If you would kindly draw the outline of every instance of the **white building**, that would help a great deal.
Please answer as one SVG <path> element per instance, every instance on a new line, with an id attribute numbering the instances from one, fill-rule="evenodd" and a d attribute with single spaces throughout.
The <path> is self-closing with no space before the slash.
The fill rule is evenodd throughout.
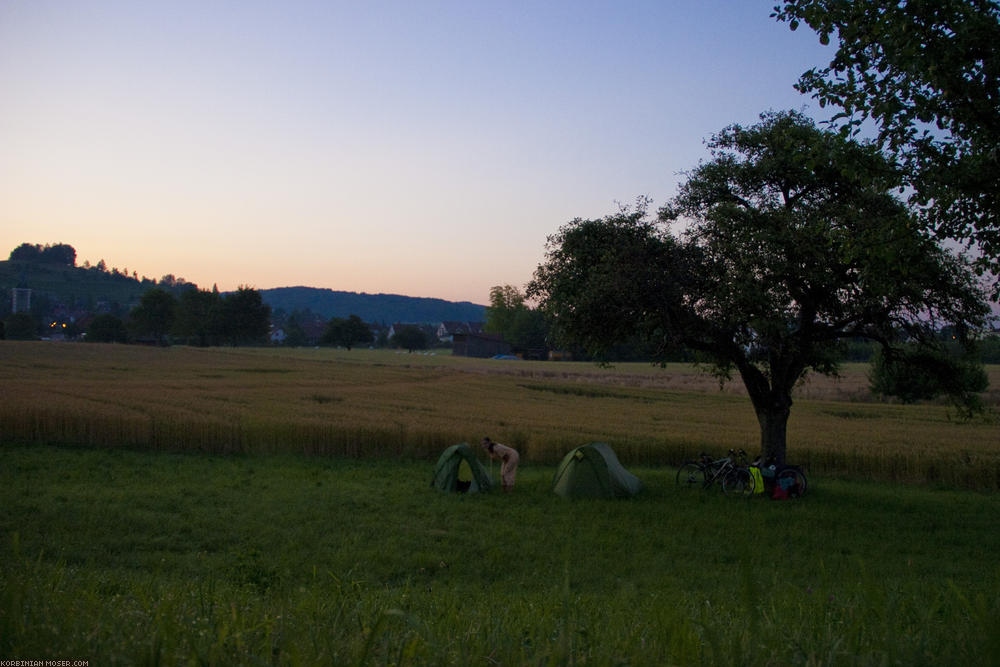
<path id="1" fill-rule="evenodd" d="M 31 288 L 17 287 L 11 289 L 12 295 L 12 313 L 27 312 L 30 310 L 31 300 Z"/>

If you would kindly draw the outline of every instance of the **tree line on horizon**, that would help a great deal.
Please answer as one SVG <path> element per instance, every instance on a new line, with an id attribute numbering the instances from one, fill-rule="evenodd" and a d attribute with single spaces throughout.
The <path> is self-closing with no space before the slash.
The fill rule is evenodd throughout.
<path id="1" fill-rule="evenodd" d="M 24 242 L 11 251 L 8 262 L 0 262 L 3 282 L 32 288 L 30 316 L 21 315 L 8 321 L 11 311 L 11 300 L 0 303 L 0 334 L 7 328 L 9 338 L 59 337 L 73 339 L 89 334 L 91 340 L 125 340 L 150 342 L 157 334 L 138 328 L 145 317 L 146 308 L 133 312 L 146 292 L 157 288 L 175 297 L 178 323 L 167 330 L 171 340 L 199 345 L 206 341 L 231 341 L 232 335 L 213 323 L 195 326 L 191 322 L 205 318 L 206 308 L 193 308 L 186 294 L 192 290 L 200 291 L 197 285 L 170 273 L 157 280 L 108 265 L 102 260 L 93 265 L 88 261 L 77 267 L 75 247 L 64 243 L 37 244 Z M 265 302 L 272 306 L 271 326 L 282 330 L 285 337 L 278 343 L 290 346 L 315 345 L 339 345 L 347 347 L 365 343 L 380 347 L 395 345 L 410 350 L 442 346 L 431 326 L 416 324 L 425 321 L 429 313 L 437 314 L 441 320 L 482 321 L 482 312 L 443 300 L 399 295 L 369 295 L 314 288 L 280 288 L 259 291 Z M 322 307 L 335 306 L 335 310 L 354 309 L 370 314 L 384 312 L 392 322 L 412 322 L 392 340 L 388 340 L 386 318 L 366 320 L 364 328 L 356 324 L 363 319 L 353 312 L 347 318 L 322 316 L 310 309 L 309 299 L 299 294 L 287 295 L 298 290 Z M 98 315 L 112 315 L 97 320 L 97 330 L 88 333 L 92 320 Z M 216 304 L 209 311 L 214 313 L 225 309 Z M 372 335 L 371 341 L 359 332 L 363 329 Z M 258 345 L 271 342 L 266 338 L 256 340 Z M 221 301 L 230 295 L 222 294 Z"/>
<path id="2" fill-rule="evenodd" d="M 122 318 L 110 313 L 101 313 L 92 318 L 83 333 L 83 339 L 89 342 L 166 344 L 181 343 L 199 346 L 238 345 L 256 345 L 266 342 L 270 326 L 270 309 L 262 300 L 258 290 L 241 286 L 237 291 L 223 295 L 216 290 L 184 289 L 178 297 L 163 288 L 151 288 L 143 294 L 138 304 Z M 7 336 L 11 338 L 11 325 L 7 324 Z M 9 319 L 24 313 L 10 315 Z"/>
<path id="3" fill-rule="evenodd" d="M 150 288 L 141 296 L 139 303 L 121 317 L 112 313 L 101 313 L 88 320 L 84 331 L 66 322 L 53 321 L 46 332 L 35 314 L 24 312 L 11 313 L 0 322 L 0 339 L 33 340 L 57 335 L 62 339 L 77 339 L 94 343 L 212 346 L 266 345 L 271 343 L 272 315 L 270 306 L 265 303 L 259 290 L 244 286 L 231 293 L 222 294 L 216 289 L 202 290 L 189 283 L 183 283 L 178 294 L 159 287 Z M 294 347 L 307 345 L 342 346 L 349 350 L 358 345 L 371 344 L 404 348 L 411 352 L 432 346 L 436 338 L 427 328 L 414 324 L 400 326 L 390 338 L 384 328 L 365 323 L 358 315 L 352 314 L 346 318 L 333 317 L 323 323 L 322 335 L 311 340 L 298 320 L 313 314 L 294 312 L 281 318 L 286 335 L 280 344 Z"/>
<path id="4" fill-rule="evenodd" d="M 66 243 L 42 244 L 24 242 L 11 251 L 9 261 L 14 264 L 15 280 L 25 281 L 25 267 L 42 266 L 68 280 L 77 273 L 65 274 L 66 270 L 85 272 L 81 276 L 95 274 L 103 279 L 145 290 L 139 296 L 129 298 L 135 305 L 128 307 L 119 303 L 95 302 L 91 295 L 89 306 L 82 306 L 85 315 L 80 323 L 71 317 L 57 315 L 58 310 L 71 310 L 72 304 L 61 304 L 43 290 L 32 295 L 30 312 L 11 313 L 7 302 L 0 306 L 0 313 L 7 312 L 0 322 L 0 338 L 16 339 L 59 338 L 104 342 L 160 344 L 177 343 L 200 346 L 219 345 L 268 345 L 271 326 L 277 323 L 286 331 L 285 345 L 336 345 L 350 348 L 360 344 L 395 345 L 411 350 L 424 349 L 433 345 L 435 338 L 431 332 L 415 324 L 401 328 L 390 342 L 384 332 L 385 325 L 365 324 L 357 314 L 346 318 L 334 317 L 323 321 L 320 335 L 308 335 L 301 324 L 315 324 L 316 316 L 308 310 L 272 314 L 269 306 L 263 302 L 262 291 L 242 286 L 234 293 L 220 294 L 217 287 L 204 291 L 195 284 L 169 274 L 159 279 L 139 278 L 136 272 L 109 268 L 103 259 L 95 265 L 76 266 L 77 253 L 74 247 Z"/>
<path id="5" fill-rule="evenodd" d="M 220 294 L 217 289 L 201 290 L 194 284 L 168 274 L 159 281 L 146 281 L 146 290 L 137 306 L 120 312 L 102 313 L 90 320 L 82 330 L 70 323 L 55 321 L 48 332 L 35 318 L 24 314 L 0 321 L 0 334 L 12 339 L 28 339 L 59 333 L 96 342 L 169 342 L 194 345 L 261 345 L 269 343 L 267 322 L 282 329 L 285 337 L 279 344 L 293 347 L 311 345 L 398 347 L 411 351 L 443 346 L 430 326 L 404 325 L 390 340 L 386 323 L 366 323 L 358 316 L 323 318 L 307 309 L 287 313 L 280 309 L 273 313 L 262 301 L 260 291 L 245 287 L 232 294 Z M 512 352 L 526 359 L 543 359 L 556 347 L 565 358 L 611 363 L 637 361 L 697 362 L 700 355 L 680 344 L 660 354 L 650 342 L 637 335 L 625 337 L 597 353 L 580 345 L 562 345 L 555 329 L 542 308 L 530 306 L 525 292 L 510 284 L 491 287 L 484 330 L 511 344 Z M 76 250 L 64 242 L 44 245 L 23 243 L 11 252 L 10 260 L 74 266 Z M 876 343 L 860 339 L 843 341 L 836 356 L 845 362 L 880 362 Z M 980 339 L 977 354 L 981 363 L 1000 363 L 1000 339 L 994 335 Z M 108 270 L 104 263 L 85 269 L 125 277 L 118 269 Z M 943 341 L 951 341 L 953 333 L 947 326 L 938 333 Z"/>

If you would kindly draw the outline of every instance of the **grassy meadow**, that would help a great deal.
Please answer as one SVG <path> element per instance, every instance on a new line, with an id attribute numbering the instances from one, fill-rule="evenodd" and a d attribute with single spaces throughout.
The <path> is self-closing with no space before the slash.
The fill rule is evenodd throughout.
<path id="1" fill-rule="evenodd" d="M 814 379 L 800 388 L 789 431 L 789 459 L 808 465 L 811 492 L 796 501 L 749 500 L 674 488 L 672 466 L 696 452 L 756 447 L 757 427 L 747 399 L 735 384 L 721 388 L 690 367 L 628 364 L 608 369 L 580 363 L 503 362 L 369 351 L 169 348 L 0 342 L 0 659 L 89 660 L 92 665 L 214 664 L 683 665 L 1000 665 L 1000 440 L 995 420 L 957 421 L 944 405 L 901 406 L 871 401 L 862 367 L 848 367 L 840 380 Z M 523 461 L 514 493 L 456 496 L 429 488 L 433 461 L 445 446 L 487 435 L 520 448 Z M 628 501 L 565 501 L 549 492 L 554 466 L 569 447 L 604 439 L 646 488 Z"/>
<path id="2" fill-rule="evenodd" d="M 477 440 L 485 435 L 517 447 L 527 462 L 554 464 L 572 447 L 594 440 L 609 442 L 622 460 L 634 465 L 674 465 L 703 451 L 721 454 L 731 447 L 756 450 L 760 433 L 751 406 L 738 381 L 720 389 L 714 380 L 688 365 L 625 364 L 605 369 L 589 363 L 496 361 L 364 350 L 170 348 L 4 342 L 0 344 L 0 436 L 3 440 L 134 448 L 179 452 L 385 456 L 427 460 L 454 442 Z M 991 490 L 1000 489 L 1000 430 L 994 415 L 1000 404 L 1000 367 L 991 367 L 990 418 L 961 422 L 947 405 L 896 405 L 871 401 L 863 366 L 847 366 L 840 380 L 814 377 L 800 387 L 789 425 L 789 458 L 815 474 L 894 481 L 924 482 Z"/>
<path id="3" fill-rule="evenodd" d="M 85 659 L 100 665 L 206 664 L 551 665 L 840 665 L 996 664 L 1000 658 L 999 496 L 992 494 L 821 479 L 806 497 L 795 502 L 750 501 L 673 487 L 670 469 L 633 466 L 647 490 L 629 501 L 566 501 L 550 493 L 551 466 L 525 465 L 514 493 L 461 496 L 438 493 L 429 487 L 430 464 L 383 459 L 187 454 L 4 443 L 0 476 L 0 532 L 0 658 Z"/>

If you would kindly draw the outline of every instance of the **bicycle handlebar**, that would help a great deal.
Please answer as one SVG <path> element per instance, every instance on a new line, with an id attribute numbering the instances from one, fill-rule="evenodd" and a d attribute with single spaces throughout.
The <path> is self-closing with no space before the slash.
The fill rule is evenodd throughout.
<path id="1" fill-rule="evenodd" d="M 729 449 L 727 457 L 715 459 L 705 452 L 701 452 L 698 457 L 698 460 L 704 463 L 721 463 L 725 461 L 735 462 L 738 459 L 744 461 L 749 457 L 744 449 L 734 450 L 736 449 Z"/>

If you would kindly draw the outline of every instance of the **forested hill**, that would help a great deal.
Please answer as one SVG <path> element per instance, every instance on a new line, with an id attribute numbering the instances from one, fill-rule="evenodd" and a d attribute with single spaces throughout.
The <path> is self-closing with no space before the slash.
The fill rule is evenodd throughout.
<path id="1" fill-rule="evenodd" d="M 0 313 L 9 312 L 10 289 L 20 286 L 32 289 L 32 310 L 44 313 L 59 304 L 71 309 L 93 310 L 98 303 L 113 304 L 114 309 L 123 314 L 130 307 L 136 304 L 144 292 L 154 287 L 162 287 L 176 293 L 180 286 L 175 283 L 163 284 L 145 277 L 140 279 L 116 268 L 109 270 L 102 265 L 86 268 L 63 263 L 13 260 L 0 261 L 0 296 L 4 301 L 0 305 Z"/>
<path id="2" fill-rule="evenodd" d="M 134 272 L 105 267 L 103 260 L 97 266 L 75 266 L 75 251 L 71 246 L 60 245 L 41 248 L 65 248 L 73 255 L 54 261 L 41 257 L 0 261 L 0 318 L 9 314 L 11 306 L 10 289 L 20 286 L 32 288 L 32 311 L 42 317 L 57 311 L 74 313 L 95 312 L 105 308 L 117 316 L 123 316 L 138 303 L 143 294 L 154 287 L 167 290 L 175 295 L 198 286 L 170 275 L 157 280 L 139 276 Z M 306 309 L 323 318 L 344 317 L 354 314 L 371 323 L 436 323 L 446 321 L 484 321 L 485 306 L 464 302 L 452 302 L 441 299 L 387 294 L 368 294 L 307 287 L 283 287 L 259 290 L 265 303 L 288 314 Z"/>
<path id="3" fill-rule="evenodd" d="M 467 302 L 453 302 L 435 298 L 417 297 L 389 294 L 369 294 L 299 286 L 260 290 L 263 300 L 274 310 L 281 309 L 288 313 L 307 309 L 324 318 L 337 317 L 347 317 L 352 314 L 357 315 L 366 322 L 393 324 L 397 322 L 416 323 L 436 323 L 446 321 L 482 321 L 485 317 L 485 306 Z"/>

